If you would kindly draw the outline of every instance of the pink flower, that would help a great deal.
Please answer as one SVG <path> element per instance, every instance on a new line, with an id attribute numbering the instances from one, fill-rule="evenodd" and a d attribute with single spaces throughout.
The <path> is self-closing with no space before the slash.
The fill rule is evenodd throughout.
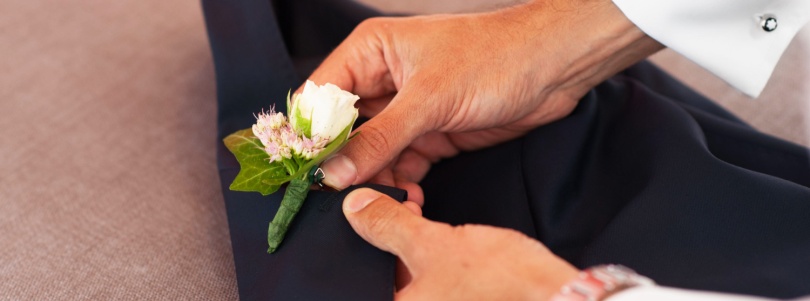
<path id="1" fill-rule="evenodd" d="M 281 157 L 279 145 L 274 142 L 270 142 L 268 145 L 267 143 L 264 150 L 270 157 L 270 162 L 278 161 L 282 160 L 282 155 Z"/>

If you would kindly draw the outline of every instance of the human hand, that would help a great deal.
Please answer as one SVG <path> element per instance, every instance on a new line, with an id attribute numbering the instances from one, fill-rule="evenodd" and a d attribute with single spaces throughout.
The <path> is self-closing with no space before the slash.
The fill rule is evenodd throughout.
<path id="1" fill-rule="evenodd" d="M 542 244 L 516 231 L 481 225 L 466 225 L 454 227 L 447 224 L 430 221 L 420 216 L 422 211 L 417 204 L 407 201 L 402 204 L 372 189 L 359 189 L 347 194 L 343 204 L 344 213 L 354 230 L 362 237 L 376 247 L 394 254 L 400 259 L 403 265 L 398 268 L 397 292 L 395 296 L 396 300 L 549 300 L 563 285 L 577 276 L 578 270 L 553 254 Z"/>
<path id="2" fill-rule="evenodd" d="M 538 0 L 525 4 L 487 13 L 393 18 L 376 18 L 365 21 L 315 70 L 310 79 L 319 84 L 330 82 L 361 96 L 358 104 L 361 116 L 374 117 L 356 130 L 361 132 L 335 157 L 322 165 L 327 175 L 323 183 L 338 189 L 370 180 L 408 190 L 412 200 L 422 204 L 422 191 L 416 184 L 438 160 L 456 155 L 459 151 L 479 149 L 521 136 L 535 127 L 562 118 L 571 112 L 579 99 L 591 88 L 616 72 L 658 50 L 662 47 L 639 30 L 608 0 Z"/>

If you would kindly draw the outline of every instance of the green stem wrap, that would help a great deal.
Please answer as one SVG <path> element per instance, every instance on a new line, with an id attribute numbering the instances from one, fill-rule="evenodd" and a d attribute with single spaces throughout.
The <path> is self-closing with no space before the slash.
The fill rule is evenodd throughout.
<path id="1" fill-rule="evenodd" d="M 272 253 L 276 251 L 284 238 L 290 224 L 295 216 L 299 211 L 305 200 L 310 187 L 313 182 L 313 177 L 309 176 L 304 179 L 292 179 L 287 187 L 286 191 L 282 200 L 279 208 L 274 218 L 269 225 L 268 232 L 268 242 L 269 246 L 268 253 Z"/>

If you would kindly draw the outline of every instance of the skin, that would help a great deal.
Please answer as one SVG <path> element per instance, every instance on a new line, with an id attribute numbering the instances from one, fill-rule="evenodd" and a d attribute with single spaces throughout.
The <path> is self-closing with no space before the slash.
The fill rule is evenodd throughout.
<path id="1" fill-rule="evenodd" d="M 344 212 L 353 229 L 362 237 L 378 248 L 392 253 L 400 258 L 403 268 L 397 284 L 398 289 L 394 300 L 548 300 L 563 285 L 578 274 L 577 269 L 554 255 L 542 244 L 516 231 L 481 225 L 467 225 L 455 227 L 442 223 L 430 221 L 420 216 L 419 206 L 412 202 L 399 203 L 385 195 L 370 189 L 358 189 L 347 195 L 343 205 Z"/>
<path id="2" fill-rule="evenodd" d="M 487 13 L 370 19 L 359 25 L 309 78 L 317 84 L 330 82 L 361 97 L 358 103 L 360 114 L 372 118 L 355 131 L 361 132 L 336 156 L 324 163 L 325 184 L 338 189 L 369 181 L 400 187 L 408 191 L 410 199 L 403 206 L 379 196 L 364 210 L 352 210 L 352 206 L 373 193 L 361 189 L 348 196 L 344 207 L 347 218 L 358 233 L 374 245 L 398 256 L 402 260 L 399 298 L 453 300 L 495 299 L 502 300 L 520 299 L 545 300 L 576 274 L 575 269 L 549 252 L 542 244 L 514 231 L 484 226 L 452 226 L 425 220 L 418 215 L 424 198 L 418 183 L 434 163 L 464 151 L 488 147 L 524 135 L 532 129 L 567 116 L 587 91 L 619 71 L 659 50 L 663 47 L 635 27 L 610 0 L 537 0 Z"/>

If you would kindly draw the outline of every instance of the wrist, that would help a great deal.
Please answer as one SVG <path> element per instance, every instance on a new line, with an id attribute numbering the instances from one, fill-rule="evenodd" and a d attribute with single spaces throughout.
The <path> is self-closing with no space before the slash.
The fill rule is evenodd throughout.
<path id="1" fill-rule="evenodd" d="M 562 91 L 569 90 L 576 95 L 577 100 L 588 91 L 610 77 L 662 49 L 662 45 L 647 35 L 626 17 L 612 1 L 608 0 L 592 1 L 597 2 L 592 9 L 583 14 L 582 26 L 578 28 L 584 45 L 573 55 L 578 55 L 567 68 L 563 78 L 568 78 L 568 82 L 560 87 Z"/>
<path id="2" fill-rule="evenodd" d="M 526 267 L 532 271 L 529 277 L 525 277 L 528 281 L 528 290 L 525 296 L 525 300 L 548 300 L 557 293 L 568 283 L 576 279 L 581 271 L 565 261 L 555 256 L 543 257 L 543 260 L 533 262 L 533 264 L 527 264 Z"/>
<path id="3" fill-rule="evenodd" d="M 547 86 L 546 97 L 551 98 L 561 97 L 567 100 L 576 101 L 592 88 L 620 71 L 662 49 L 662 45 L 644 33 L 627 18 L 611 0 L 533 0 L 525 5 L 524 12 L 533 24 L 535 36 L 533 41 L 538 54 L 545 56 L 544 61 L 555 63 L 550 66 L 543 66 L 547 75 Z M 557 59 L 548 60 L 549 56 Z"/>

